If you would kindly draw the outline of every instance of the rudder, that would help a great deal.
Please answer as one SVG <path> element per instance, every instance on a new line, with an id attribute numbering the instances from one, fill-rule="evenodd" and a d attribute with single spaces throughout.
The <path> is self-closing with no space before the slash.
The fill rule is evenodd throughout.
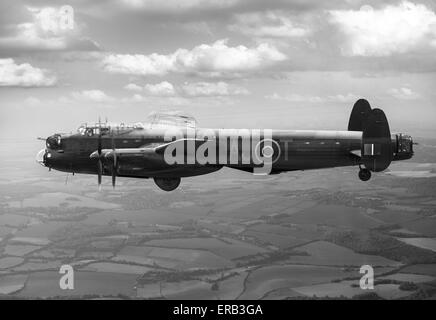
<path id="1" fill-rule="evenodd" d="M 369 103 L 366 99 L 360 99 L 354 104 L 350 117 L 348 127 L 348 131 L 363 131 L 364 123 L 367 118 L 371 112 L 371 107 Z"/>
<path id="2" fill-rule="evenodd" d="M 384 112 L 380 109 L 373 109 L 364 122 L 362 138 L 362 150 L 361 148 L 362 161 L 366 168 L 375 172 L 379 172 L 388 168 L 393 158 L 391 135 L 388 121 Z"/>

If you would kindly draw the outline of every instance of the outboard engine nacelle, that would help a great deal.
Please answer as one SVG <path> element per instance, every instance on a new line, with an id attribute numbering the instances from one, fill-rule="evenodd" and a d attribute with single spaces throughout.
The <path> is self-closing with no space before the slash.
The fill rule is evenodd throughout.
<path id="1" fill-rule="evenodd" d="M 394 152 L 393 157 L 393 161 L 400 160 L 405 160 L 410 159 L 412 158 L 414 153 L 413 148 L 413 141 L 412 136 L 400 133 L 392 136 L 392 143 Z"/>

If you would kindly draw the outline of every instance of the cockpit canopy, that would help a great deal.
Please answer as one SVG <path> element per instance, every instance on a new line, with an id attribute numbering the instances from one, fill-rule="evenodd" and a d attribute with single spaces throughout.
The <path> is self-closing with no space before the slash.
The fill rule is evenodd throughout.
<path id="1" fill-rule="evenodd" d="M 146 121 L 147 125 L 151 128 L 162 127 L 182 127 L 195 128 L 197 124 L 196 119 L 192 116 L 183 112 L 179 111 L 169 111 L 165 112 L 153 112 L 148 116 Z"/>
<path id="2" fill-rule="evenodd" d="M 188 114 L 177 111 L 168 111 L 166 112 L 152 112 L 147 118 L 145 122 L 138 122 L 133 124 L 117 123 L 110 123 L 106 122 L 102 123 L 87 123 L 83 124 L 78 128 L 77 132 L 82 135 L 92 136 L 100 134 L 100 130 L 102 135 L 109 134 L 114 131 L 116 132 L 128 130 L 136 130 L 158 128 L 175 127 L 196 128 L 196 122 L 195 118 Z"/>
<path id="3" fill-rule="evenodd" d="M 108 134 L 114 131 L 137 130 L 144 129 L 144 125 L 141 123 L 130 124 L 118 123 L 110 123 L 107 122 L 103 123 L 86 123 L 81 125 L 77 130 L 78 134 L 90 136 L 97 135 L 101 133 L 103 135 Z"/>

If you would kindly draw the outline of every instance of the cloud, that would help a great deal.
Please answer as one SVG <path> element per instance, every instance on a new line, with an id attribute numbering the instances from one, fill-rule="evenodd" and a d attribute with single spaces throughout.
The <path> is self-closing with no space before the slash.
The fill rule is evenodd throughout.
<path id="1" fill-rule="evenodd" d="M 269 11 L 265 12 L 260 12 L 239 14 L 235 16 L 236 22 L 235 24 L 229 26 L 230 30 L 242 33 L 249 36 L 265 38 L 271 37 L 284 38 L 301 38 L 310 34 L 310 31 L 308 27 L 300 23 L 298 23 L 296 17 L 291 15 L 292 14 L 279 11 Z"/>
<path id="2" fill-rule="evenodd" d="M 171 56 L 161 55 L 154 53 L 147 56 L 138 54 L 134 55 L 124 54 L 110 54 L 102 60 L 104 70 L 111 73 L 131 74 L 140 75 L 164 75 L 173 70 L 173 63 Z"/>
<path id="3" fill-rule="evenodd" d="M 138 85 L 133 83 L 130 83 L 125 86 L 124 85 L 124 89 L 131 91 L 135 91 L 139 92 L 143 90 L 143 88 L 142 87 Z"/>
<path id="4" fill-rule="evenodd" d="M 41 101 L 41 100 L 35 97 L 31 96 L 29 97 L 28 97 L 24 100 L 24 104 L 32 107 L 39 106 L 40 106 L 42 102 Z"/>
<path id="5" fill-rule="evenodd" d="M 155 105 L 160 107 L 165 106 L 184 106 L 189 105 L 193 102 L 183 97 L 177 96 L 168 96 L 164 97 L 156 96 L 147 96 L 140 94 L 135 94 L 130 97 L 121 98 L 118 102 L 127 103 L 145 103 L 151 105 Z"/>
<path id="6" fill-rule="evenodd" d="M 403 87 L 399 88 L 393 88 L 388 90 L 388 94 L 392 96 L 397 99 L 402 100 L 415 100 L 420 98 L 421 96 L 417 93 L 415 92 L 411 89 L 407 87 Z"/>
<path id="7" fill-rule="evenodd" d="M 352 103 L 356 102 L 357 100 L 361 98 L 361 97 L 351 93 L 350 93 L 343 95 L 344 94 L 331 95 L 327 96 L 327 101 L 333 102 Z"/>
<path id="8" fill-rule="evenodd" d="M 212 36 L 214 34 L 211 27 L 208 22 L 202 21 L 194 21 L 190 22 L 186 22 L 177 24 L 183 29 L 191 33 L 198 34 L 206 34 Z"/>
<path id="9" fill-rule="evenodd" d="M 272 93 L 274 94 L 265 96 L 266 99 L 284 101 L 292 102 L 324 103 L 330 102 L 343 103 L 351 103 L 356 101 L 360 98 L 357 95 L 350 93 L 344 95 L 342 94 L 323 96 L 324 97 L 318 96 L 305 95 L 297 94 L 281 95 L 277 93 Z"/>
<path id="10" fill-rule="evenodd" d="M 155 96 L 173 96 L 176 94 L 174 86 L 170 83 L 166 81 L 163 81 L 163 82 L 155 84 L 147 84 L 144 86 L 144 90 L 150 95 Z"/>
<path id="11" fill-rule="evenodd" d="M 260 44 L 256 47 L 249 48 L 244 46 L 228 47 L 226 39 L 217 41 L 210 45 L 204 44 L 197 46 L 190 50 L 184 49 L 178 49 L 173 54 L 163 55 L 155 53 L 148 55 L 111 54 L 104 58 L 102 62 L 104 70 L 111 73 L 116 73 L 140 75 L 156 75 L 161 76 L 170 73 L 175 73 L 196 74 L 208 77 L 230 75 L 258 70 L 281 61 L 284 61 L 287 57 L 273 46 L 264 43 Z"/>
<path id="12" fill-rule="evenodd" d="M 192 98 L 199 97 L 216 97 L 223 96 L 246 95 L 250 93 L 248 90 L 242 87 L 231 85 L 224 81 L 214 82 L 194 82 L 190 83 L 186 82 L 181 85 L 175 85 L 166 81 L 154 84 L 147 84 L 142 87 L 139 85 L 132 83 L 128 84 L 124 88 L 129 91 L 144 92 L 146 96 L 165 97 L 175 97 L 175 96 Z M 142 95 L 137 94 L 137 98 L 141 99 Z M 134 96 L 132 100 L 135 100 Z"/>
<path id="13" fill-rule="evenodd" d="M 423 4 L 416 4 L 406 1 L 404 1 L 397 5 L 388 5 L 383 8 L 376 10 L 369 6 L 365 6 L 358 10 L 330 10 L 330 22 L 338 26 L 340 30 L 345 36 L 345 42 L 342 47 L 342 54 L 349 56 L 389 56 L 398 53 L 405 53 L 420 47 L 428 47 L 429 42 L 434 47 L 436 47 L 436 14 Z"/>
<path id="14" fill-rule="evenodd" d="M 319 103 L 324 101 L 321 97 L 317 96 L 307 96 L 298 94 L 280 95 L 277 93 L 272 93 L 274 94 L 265 96 L 265 98 L 273 100 L 277 100 L 293 102 L 304 102 Z"/>
<path id="15" fill-rule="evenodd" d="M 220 96 L 241 95 L 245 95 L 250 94 L 248 90 L 244 88 L 231 86 L 228 83 L 220 81 L 215 83 L 207 82 L 186 83 L 181 88 L 184 94 L 191 97 L 210 96 Z"/>
<path id="16" fill-rule="evenodd" d="M 28 63 L 16 64 L 14 60 L 10 58 L 5 59 L 0 59 L 0 86 L 33 87 L 44 87 L 51 86 L 55 85 L 57 80 L 55 76 L 49 71 L 45 69 L 41 69 L 33 66 Z"/>
<path id="17" fill-rule="evenodd" d="M 60 12 L 61 7 L 55 8 L 56 7 L 33 8 L 28 7 L 27 12 L 31 19 L 26 21 L 9 26 L 7 33 L 0 37 L 0 49 L 12 53 L 20 53 L 24 51 L 58 51 L 65 50 L 88 51 L 94 51 L 99 50 L 99 45 L 95 42 L 81 36 L 81 26 L 74 21 L 74 10 L 70 20 L 65 19 L 65 11 Z"/>
<path id="18" fill-rule="evenodd" d="M 158 0 L 122 0 L 121 3 L 124 7 L 135 10 L 139 10 L 153 12 L 159 12 L 163 13 L 167 12 L 174 13 L 172 12 L 188 11 L 194 9 L 208 10 L 213 9 L 218 9 L 229 8 L 234 6 L 239 3 L 243 2 L 243 0 L 168 0 L 164 1 Z"/>
<path id="19" fill-rule="evenodd" d="M 115 100 L 113 97 L 109 96 L 104 92 L 100 90 L 94 90 L 87 90 L 72 92 L 71 95 L 72 95 L 74 99 L 87 102 L 91 102 L 104 103 L 112 102 Z"/>

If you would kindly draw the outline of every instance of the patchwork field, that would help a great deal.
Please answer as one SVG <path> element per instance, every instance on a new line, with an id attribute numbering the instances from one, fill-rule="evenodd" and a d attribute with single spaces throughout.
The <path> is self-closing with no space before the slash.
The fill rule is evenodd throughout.
<path id="1" fill-rule="evenodd" d="M 373 267 L 397 267 L 401 265 L 401 263 L 378 256 L 374 255 L 359 254 L 347 248 L 342 247 L 332 243 L 323 241 L 318 241 L 297 248 L 299 251 L 306 252 L 309 256 L 291 256 L 288 261 L 290 263 L 296 263 L 316 265 L 347 266 L 355 266 L 370 265 Z"/>
<path id="2" fill-rule="evenodd" d="M 436 239 L 430 238 L 397 238 L 400 240 L 408 244 L 418 247 L 431 250 L 432 251 L 436 252 Z"/>
<path id="3" fill-rule="evenodd" d="M 233 259 L 249 255 L 254 255 L 268 251 L 263 248 L 236 240 L 227 238 L 223 239 L 215 238 L 188 238 L 186 239 L 176 239 L 154 240 L 144 243 L 147 245 L 155 247 L 177 248 L 184 249 L 194 249 L 205 250 L 222 257 L 226 259 Z"/>
<path id="4" fill-rule="evenodd" d="M 404 273 L 423 275 L 435 276 L 436 278 L 436 264 L 418 264 L 414 265 L 408 266 L 400 270 Z"/>
<path id="5" fill-rule="evenodd" d="M 245 282 L 245 290 L 239 299 L 260 299 L 270 292 L 282 288 L 295 288 L 303 285 L 321 283 L 343 278 L 352 275 L 352 273 L 344 271 L 339 268 L 318 266 L 300 265 L 285 265 L 281 266 L 273 266 L 260 268 L 250 273 Z"/>
<path id="6" fill-rule="evenodd" d="M 382 222 L 367 215 L 366 215 L 364 210 L 357 208 L 334 205 L 323 205 L 304 210 L 297 213 L 293 214 L 288 218 L 284 220 L 296 224 L 313 224 L 347 228 L 356 229 L 368 229 L 378 227 L 383 224 Z"/>
<path id="7" fill-rule="evenodd" d="M 340 283 L 330 283 L 318 284 L 310 286 L 301 287 L 293 288 L 293 290 L 308 297 L 315 297 L 313 296 L 322 297 L 338 298 L 340 297 L 351 298 L 360 294 L 366 292 L 360 288 L 357 282 L 349 281 L 345 281 Z M 370 292 L 374 292 L 380 297 L 386 299 L 398 299 L 410 295 L 410 292 L 404 291 L 399 290 L 399 285 L 395 284 L 381 284 L 375 286 L 373 291 Z M 355 285 L 354 287 L 351 285 Z"/>
<path id="8" fill-rule="evenodd" d="M 120 294 L 130 296 L 134 294 L 133 289 L 137 276 L 128 274 L 79 271 L 75 273 L 75 287 L 73 291 L 65 290 L 61 290 L 59 286 L 59 275 L 58 271 L 48 271 L 46 272 L 40 272 L 32 273 L 29 277 L 24 288 L 18 294 L 18 296 L 29 297 L 49 297 L 74 296 L 93 295 L 116 296 Z"/>
<path id="9" fill-rule="evenodd" d="M 47 170 L 34 163 L 33 156 L 42 146 L 30 143 L 16 151 L 24 153 L 19 157 L 5 154 L 0 171 L 0 296 L 40 298 L 57 297 L 95 298 L 99 297 L 189 299 L 273 299 L 327 297 L 355 298 L 368 292 L 358 287 L 360 265 L 374 266 L 376 287 L 374 292 L 381 298 L 435 297 L 431 290 L 436 277 L 436 212 L 435 141 L 416 146 L 416 157 L 410 162 L 394 163 L 387 173 L 378 173 L 367 183 L 358 181 L 356 168 L 341 168 L 288 173 L 263 177 L 225 168 L 213 174 L 183 180 L 179 189 L 168 194 L 158 190 L 150 180 L 118 179 L 116 190 L 111 189 L 109 177 L 104 177 L 102 190 L 98 191 L 95 176 L 76 175 L 65 184 L 66 174 Z M 75 290 L 65 291 L 59 289 L 59 267 L 64 264 L 73 265 L 75 272 Z"/>
<path id="10" fill-rule="evenodd" d="M 14 275 L 10 276 L 4 276 L 0 277 L 0 294 L 6 295 L 15 293 L 23 289 L 28 278 L 28 276 L 26 275 Z"/>
<path id="11" fill-rule="evenodd" d="M 201 250 L 181 249 L 174 249 L 145 246 L 137 247 L 129 246 L 122 249 L 118 255 L 112 260 L 119 261 L 125 261 L 148 265 L 154 265 L 165 268 L 180 270 L 194 269 L 201 268 L 220 269 L 234 266 L 232 262 L 209 252 Z"/>
<path id="12" fill-rule="evenodd" d="M 28 198 L 21 201 L 12 201 L 8 203 L 8 206 L 12 208 L 41 207 L 56 207 L 60 206 L 67 207 L 89 207 L 101 209 L 111 209 L 118 208 L 120 205 L 113 204 L 106 202 L 100 201 L 90 198 L 76 195 L 72 196 L 70 194 L 57 192 L 55 193 L 41 193 L 34 197 Z"/>

